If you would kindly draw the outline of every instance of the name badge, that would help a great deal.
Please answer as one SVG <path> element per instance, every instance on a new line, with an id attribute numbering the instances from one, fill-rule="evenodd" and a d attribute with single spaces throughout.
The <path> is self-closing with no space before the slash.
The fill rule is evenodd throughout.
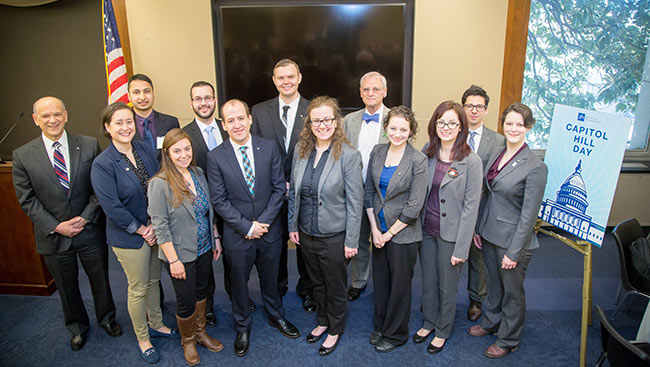
<path id="1" fill-rule="evenodd" d="M 164 140 L 164 136 L 162 137 L 158 136 L 157 139 L 156 149 L 162 149 L 163 144 Z"/>

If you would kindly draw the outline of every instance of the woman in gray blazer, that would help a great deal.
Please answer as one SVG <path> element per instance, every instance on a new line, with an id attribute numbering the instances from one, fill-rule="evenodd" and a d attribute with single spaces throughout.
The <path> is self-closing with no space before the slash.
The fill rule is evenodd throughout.
<path id="1" fill-rule="evenodd" d="M 525 316 L 526 304 L 524 285 L 526 270 L 532 255 L 532 250 L 539 246 L 533 230 L 544 193 L 547 176 L 547 167 L 528 147 L 525 142 L 525 136 L 535 123 L 530 108 L 520 103 L 514 103 L 506 108 L 501 115 L 501 124 L 506 140 L 506 147 L 493 153 L 487 164 L 487 170 L 484 175 L 488 193 L 488 197 L 479 228 L 483 250 L 483 256 L 486 273 L 487 303 L 481 324 L 472 326 L 468 331 L 470 335 L 478 337 L 496 333 L 497 341 L 488 347 L 484 354 L 490 358 L 500 358 L 517 349 L 520 342 Z"/>
<path id="2" fill-rule="evenodd" d="M 336 347 L 345 326 L 347 300 L 346 295 L 347 277 L 346 260 L 357 254 L 363 202 L 363 182 L 361 172 L 361 154 L 349 145 L 342 124 L 342 117 L 337 101 L 329 97 L 315 97 L 306 110 L 307 115 L 294 156 L 289 195 L 288 222 L 291 240 L 302 247 L 305 262 L 313 288 L 313 293 L 317 306 L 317 325 L 307 336 L 307 343 L 315 343 L 327 332 L 327 337 L 319 349 L 320 355 L 330 354 Z"/>
<path id="3" fill-rule="evenodd" d="M 412 147 L 408 140 L 417 132 L 417 122 L 413 113 L 408 107 L 399 106 L 391 109 L 384 120 L 383 125 L 390 143 L 376 145 L 371 152 L 366 179 L 364 200 L 375 248 L 372 257 L 375 306 L 374 313 L 374 330 L 370 336 L 370 343 L 374 345 L 377 352 L 389 352 L 408 341 L 408 324 L 410 316 L 411 294 L 411 283 L 419 245 L 422 239 L 421 212 L 426 194 L 428 172 L 426 156 Z"/>
<path id="4" fill-rule="evenodd" d="M 214 224 L 213 210 L 210 204 L 207 182 L 201 169 L 195 166 L 190 136 L 181 129 L 174 128 L 165 135 L 162 148 L 162 162 L 160 171 L 150 180 L 148 187 L 148 210 L 159 246 L 159 256 L 170 275 L 176 295 L 177 303 L 176 317 L 179 328 L 185 359 L 188 365 L 197 365 L 200 361 L 196 348 L 196 342 L 214 352 L 223 350 L 223 344 L 206 333 L 206 302 L 208 278 L 211 273 L 212 259 L 217 260 L 221 252 L 220 237 Z"/>
<path id="5" fill-rule="evenodd" d="M 431 332 L 435 330 L 435 336 L 426 351 L 434 355 L 442 350 L 451 333 L 455 314 L 458 285 L 462 264 L 467 259 L 478 214 L 482 185 L 482 161 L 467 144 L 468 124 L 465 112 L 461 105 L 452 101 L 445 101 L 436 108 L 428 126 L 429 141 L 422 151 L 427 155 L 429 172 L 427 198 L 423 215 L 423 238 L 419 253 L 422 270 L 422 302 L 424 323 L 422 327 L 413 337 L 414 343 L 422 343 Z"/>

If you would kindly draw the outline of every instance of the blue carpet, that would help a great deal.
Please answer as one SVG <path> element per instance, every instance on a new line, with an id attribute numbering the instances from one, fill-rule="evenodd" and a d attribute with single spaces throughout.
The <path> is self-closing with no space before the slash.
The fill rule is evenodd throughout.
<path id="1" fill-rule="evenodd" d="M 417 345 L 410 341 L 390 354 L 377 354 L 367 340 L 372 328 L 372 282 L 358 301 L 349 303 L 346 330 L 337 349 L 332 355 L 321 357 L 317 354 L 318 344 L 307 344 L 303 339 L 315 325 L 315 315 L 302 311 L 301 301 L 292 288 L 284 298 L 286 317 L 300 329 L 302 336 L 298 339 L 287 339 L 267 324 L 265 314 L 260 304 L 259 286 L 256 273 L 251 278 L 252 297 L 258 306 L 253 318 L 250 352 L 243 358 L 236 357 L 232 349 L 235 336 L 230 311 L 230 303 L 223 290 L 221 261 L 215 264 L 218 288 L 214 299 L 219 325 L 208 332 L 225 344 L 224 352 L 212 353 L 199 346 L 202 365 L 218 364 L 228 366 L 263 364 L 267 366 L 366 366 L 376 364 L 413 366 L 424 365 L 451 364 L 461 366 L 522 365 L 576 366 L 579 361 L 582 271 L 582 256 L 556 240 L 539 236 L 542 246 L 533 256 L 526 281 L 527 299 L 527 318 L 519 350 L 503 359 L 496 361 L 485 358 L 482 351 L 495 340 L 494 335 L 476 339 L 465 333 L 472 323 L 466 320 L 467 298 L 465 268 L 459 284 L 458 307 L 454 329 L 442 353 L 433 356 L 426 353 L 426 343 Z M 86 346 L 78 353 L 69 350 L 69 334 L 64 325 L 58 294 L 47 297 L 15 296 L 0 296 L 0 321 L 3 326 L 0 330 L 0 366 L 146 366 L 139 356 L 126 305 L 126 279 L 119 265 L 111 253 L 110 264 L 110 277 L 117 309 L 117 319 L 121 324 L 125 335 L 113 339 L 95 325 L 92 299 L 85 274 L 79 275 L 82 291 L 92 323 Z M 618 284 L 618 258 L 612 236 L 608 233 L 602 249 L 594 248 L 594 305 L 601 305 L 611 315 L 615 307 L 613 303 Z M 615 327 L 628 339 L 633 339 L 647 303 L 639 297 L 631 297 L 614 322 Z M 162 356 L 160 367 L 185 365 L 179 341 L 163 339 L 151 339 Z M 419 310 L 421 283 L 418 263 L 413 285 L 413 299 L 410 326 L 412 334 L 421 326 L 422 320 Z M 596 317 L 589 332 L 587 365 L 593 365 L 601 352 L 599 323 Z M 164 320 L 167 325 L 175 325 L 173 293 L 168 275 L 162 274 L 166 305 Z M 297 278 L 295 268 L 290 268 L 290 286 L 295 286 Z M 295 264 L 295 251 L 289 251 L 289 264 Z"/>

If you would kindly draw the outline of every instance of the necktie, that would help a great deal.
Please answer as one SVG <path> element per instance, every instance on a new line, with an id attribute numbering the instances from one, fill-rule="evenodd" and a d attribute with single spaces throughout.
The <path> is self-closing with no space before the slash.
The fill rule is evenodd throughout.
<path id="1" fill-rule="evenodd" d="M 470 131 L 470 137 L 468 143 L 473 152 L 476 152 L 475 141 L 474 139 L 477 134 L 478 133 L 474 131 Z"/>
<path id="2" fill-rule="evenodd" d="M 362 120 L 368 123 L 371 121 L 379 122 L 379 114 L 377 113 L 371 115 L 367 113 L 363 113 Z"/>
<path id="3" fill-rule="evenodd" d="M 242 161 L 244 169 L 246 183 L 250 194 L 254 196 L 255 177 L 254 176 L 251 165 L 251 162 L 246 152 L 248 146 L 243 146 L 239 148 L 242 155 Z"/>
<path id="4" fill-rule="evenodd" d="M 69 184 L 68 173 L 64 157 L 60 149 L 62 145 L 58 142 L 54 142 L 53 146 L 54 150 L 53 154 L 54 162 L 54 168 L 57 175 L 60 183 L 64 189 L 65 193 L 68 194 L 69 192 Z"/>
<path id="5" fill-rule="evenodd" d="M 156 151 L 156 147 L 155 145 L 153 136 L 150 129 L 149 128 L 149 120 L 145 118 L 144 122 L 143 135 L 143 140 L 151 146 L 154 152 Z"/>
<path id="6" fill-rule="evenodd" d="M 289 104 L 282 107 L 283 108 L 282 121 L 285 129 L 284 134 L 285 135 L 284 139 L 284 143 L 285 151 L 289 150 L 288 149 L 288 143 L 290 139 L 287 137 L 288 129 L 288 111 L 290 108 Z"/>
<path id="7" fill-rule="evenodd" d="M 217 143 L 214 134 L 213 135 L 214 128 L 213 126 L 209 126 L 205 129 L 208 139 L 208 150 L 210 151 L 217 147 Z"/>

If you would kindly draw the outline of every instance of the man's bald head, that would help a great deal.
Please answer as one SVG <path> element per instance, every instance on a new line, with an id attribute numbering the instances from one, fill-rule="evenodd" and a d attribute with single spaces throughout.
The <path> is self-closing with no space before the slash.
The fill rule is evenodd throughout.
<path id="1" fill-rule="evenodd" d="M 39 99 L 34 103 L 32 116 L 35 123 L 42 131 L 45 137 L 56 142 L 63 134 L 65 125 L 68 119 L 66 108 L 62 100 L 52 96 L 47 96 Z"/>
<path id="2" fill-rule="evenodd" d="M 59 102 L 65 112 L 66 108 L 64 103 L 61 99 L 51 96 L 46 96 L 37 100 L 33 105 L 33 113 L 36 114 L 38 105 L 43 102 L 55 103 Z"/>

